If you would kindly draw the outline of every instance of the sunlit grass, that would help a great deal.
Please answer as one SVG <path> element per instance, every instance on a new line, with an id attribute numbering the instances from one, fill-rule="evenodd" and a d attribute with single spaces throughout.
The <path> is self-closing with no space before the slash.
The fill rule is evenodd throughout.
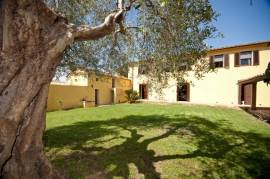
<path id="1" fill-rule="evenodd" d="M 124 104 L 88 109 L 77 109 L 66 111 L 60 111 L 47 113 L 47 128 L 44 140 L 46 148 L 46 154 L 57 168 L 70 178 L 110 178 L 114 177 L 125 178 L 203 178 L 270 178 L 270 126 L 254 118 L 240 110 L 217 107 L 177 105 Z"/>

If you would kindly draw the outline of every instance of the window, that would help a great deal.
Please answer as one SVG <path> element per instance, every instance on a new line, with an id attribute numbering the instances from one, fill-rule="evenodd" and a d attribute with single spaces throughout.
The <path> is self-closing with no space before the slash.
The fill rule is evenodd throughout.
<path id="1" fill-rule="evenodd" d="M 222 68 L 223 67 L 224 59 L 224 55 L 215 55 L 213 60 L 214 62 L 214 67 L 217 68 Z"/>
<path id="2" fill-rule="evenodd" d="M 149 68 L 145 65 L 139 65 L 138 72 L 140 75 L 145 74 L 147 74 L 147 70 L 148 72 L 147 68 Z"/>
<path id="3" fill-rule="evenodd" d="M 187 62 L 189 61 L 185 60 L 179 65 L 178 70 L 181 71 L 187 71 L 191 70 L 191 65 Z"/>
<path id="4" fill-rule="evenodd" d="M 168 73 L 169 72 L 172 70 L 170 66 L 168 65 L 167 64 L 164 68 L 164 71 Z"/>
<path id="5" fill-rule="evenodd" d="M 252 51 L 247 51 L 245 52 L 241 52 L 240 55 L 240 66 L 248 66 L 252 65 Z"/>

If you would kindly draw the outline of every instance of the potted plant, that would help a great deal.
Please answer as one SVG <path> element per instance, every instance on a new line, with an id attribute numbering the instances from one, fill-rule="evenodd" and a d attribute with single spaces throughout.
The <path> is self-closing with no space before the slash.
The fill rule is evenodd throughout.
<path id="1" fill-rule="evenodd" d="M 85 97 L 83 99 L 82 97 L 82 102 L 83 108 L 86 108 L 86 103 L 87 101 Z"/>

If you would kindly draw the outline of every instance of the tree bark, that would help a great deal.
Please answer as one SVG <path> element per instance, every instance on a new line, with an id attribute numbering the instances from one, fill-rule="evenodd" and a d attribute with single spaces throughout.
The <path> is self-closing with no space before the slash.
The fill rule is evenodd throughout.
<path id="1" fill-rule="evenodd" d="M 42 135 L 45 128 L 45 112 L 49 84 L 54 75 L 56 68 L 67 45 L 71 43 L 72 39 L 69 31 L 64 19 L 50 11 L 46 5 L 40 1 L 28 1 L 4 0 L 1 2 L 0 33 L 1 38 L 0 75 L 0 160 L 1 178 L 52 178 L 53 174 L 51 165 L 46 158 L 43 153 Z"/>
<path id="2" fill-rule="evenodd" d="M 115 24 L 121 18 L 123 11 L 122 9 L 109 15 L 102 24 L 96 27 L 81 26 L 77 27 L 67 24 L 66 20 L 49 9 L 46 4 L 39 0 L 1 0 L 0 3 L 0 102 L 0 178 L 20 178 L 25 179 L 48 178 L 52 178 L 54 174 L 50 163 L 46 158 L 43 152 L 42 138 L 45 127 L 46 104 L 49 85 L 55 73 L 58 64 L 62 57 L 64 50 L 75 40 L 95 40 L 103 37 L 114 31 Z"/>

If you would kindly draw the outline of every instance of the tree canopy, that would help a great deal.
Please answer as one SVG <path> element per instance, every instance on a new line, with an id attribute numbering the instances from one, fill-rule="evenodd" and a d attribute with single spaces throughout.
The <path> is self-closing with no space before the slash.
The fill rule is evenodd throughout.
<path id="1" fill-rule="evenodd" d="M 185 68 L 188 69 L 192 66 L 196 76 L 201 78 L 209 69 L 209 64 L 205 61 L 201 60 L 206 54 L 208 47 L 205 40 L 218 34 L 212 23 L 216 18 L 217 14 L 212 8 L 208 0 L 131 0 L 124 3 L 129 8 L 124 15 L 124 30 L 119 27 L 116 32 L 97 41 L 78 42 L 71 46 L 66 52 L 59 69 L 62 71 L 73 70 L 78 68 L 93 69 L 99 71 L 113 72 L 129 62 L 143 60 L 148 69 L 148 74 L 160 80 L 167 77 L 168 72 L 176 78 L 181 79 L 187 74 L 187 70 L 182 70 L 184 65 L 189 67 Z M 48 0 L 47 3 L 58 11 L 65 15 L 69 22 L 76 24 L 87 24 L 93 26 L 101 23 L 108 14 L 117 9 L 117 1 L 113 0 L 101 0 L 97 1 L 91 0 Z M 132 7 L 128 5 L 132 3 Z"/>

